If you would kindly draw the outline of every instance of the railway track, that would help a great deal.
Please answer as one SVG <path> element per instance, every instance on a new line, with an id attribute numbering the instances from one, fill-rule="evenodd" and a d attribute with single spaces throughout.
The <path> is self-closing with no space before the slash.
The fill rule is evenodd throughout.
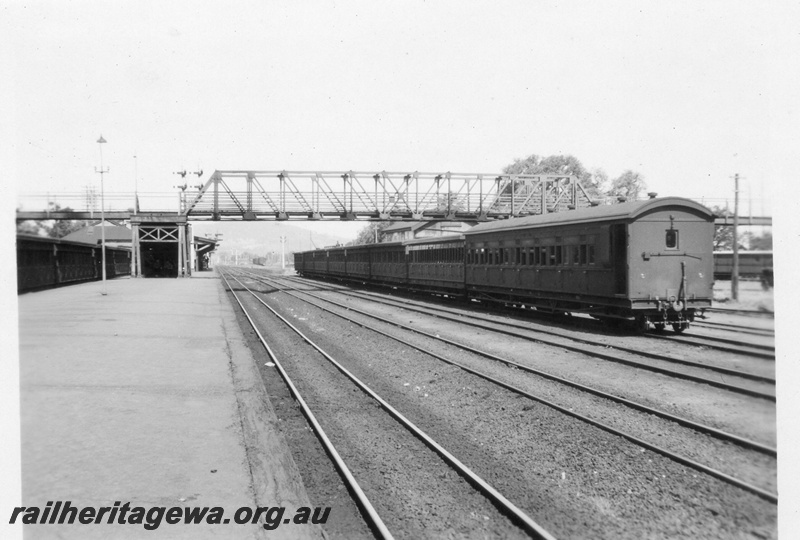
<path id="1" fill-rule="evenodd" d="M 663 335 L 656 333 L 648 333 L 648 337 L 652 339 L 658 339 L 670 342 L 688 345 L 715 349 L 721 351 L 769 360 L 775 360 L 775 346 L 771 345 L 752 343 L 709 335 L 681 335 L 679 336 Z"/>
<path id="2" fill-rule="evenodd" d="M 700 322 L 694 321 L 693 326 L 704 328 L 728 331 L 740 334 L 749 334 L 774 338 L 775 333 L 773 329 L 761 328 L 755 328 L 751 326 L 705 321 Z"/>
<path id="3" fill-rule="evenodd" d="M 393 538 L 392 534 L 362 489 L 317 419 L 301 395 L 297 387 L 264 338 L 252 316 L 236 293 L 228 278 L 232 278 L 256 300 L 324 358 L 346 379 L 377 404 L 382 411 L 396 421 L 412 436 L 433 452 L 494 506 L 524 533 L 534 538 L 551 539 L 556 538 L 510 501 L 499 491 L 475 473 L 442 445 L 437 442 L 347 369 L 300 330 L 229 272 L 221 271 L 222 278 L 244 314 L 293 395 L 300 405 L 318 437 L 325 446 L 326 450 L 331 456 L 351 492 L 356 493 L 359 507 L 363 510 L 364 516 L 377 536 L 381 538 Z M 416 455 L 417 459 L 422 460 L 424 456 Z M 371 426 L 379 422 L 370 421 Z"/>
<path id="4" fill-rule="evenodd" d="M 733 314 L 754 317 L 774 318 L 774 312 L 766 311 L 762 311 L 739 309 L 723 308 L 715 307 L 713 308 L 709 308 L 708 311 L 713 312 L 728 314 Z"/>
<path id="5" fill-rule="evenodd" d="M 461 369 L 529 399 L 539 402 L 577 419 L 662 455 L 677 462 L 729 483 L 772 502 L 778 501 L 776 495 L 751 484 L 643 440 L 630 434 L 572 411 L 549 400 L 533 394 L 482 372 L 446 358 L 424 347 L 385 332 L 373 326 L 352 318 L 349 314 L 354 312 L 397 327 L 438 340 L 514 368 L 538 375 L 624 405 L 628 407 L 672 421 L 696 431 L 714 436 L 774 457 L 776 453 L 774 448 L 727 433 L 615 396 L 542 372 L 480 350 L 389 320 L 290 286 L 292 292 L 275 285 L 276 280 L 248 273 L 253 278 L 264 283 L 272 282 L 272 287 L 324 311 L 359 325 L 381 335 L 397 341 L 446 363 L 457 366 Z M 346 310 L 347 315 L 298 296 L 298 292 Z"/>
<path id="6" fill-rule="evenodd" d="M 683 335 L 679 336 L 663 335 L 654 331 L 645 334 L 654 339 L 670 339 L 674 342 L 692 346 L 702 347 L 712 350 L 770 360 L 774 360 L 774 346 L 753 346 L 749 343 L 710 336 L 701 336 Z M 491 311 L 501 314 L 522 315 L 526 317 L 550 317 L 550 315 L 542 315 L 535 311 L 503 307 L 494 307 Z M 592 329 L 604 329 L 603 323 L 592 319 L 582 319 L 578 321 L 572 318 L 576 325 L 585 326 Z M 425 307 L 432 310 L 437 309 L 443 312 L 452 312 L 452 309 L 435 307 L 428 302 Z M 381 299 L 383 296 L 373 293 L 358 291 L 362 294 Z M 565 337 L 564 333 L 551 330 L 548 334 Z M 408 303 L 414 302 L 407 299 L 398 299 L 397 302 Z M 470 314 L 471 317 L 486 319 L 479 314 Z M 663 360 L 670 361 L 667 356 L 661 355 Z M 489 311 L 486 306 L 482 306 L 482 311 Z M 294 277 L 291 279 L 300 280 L 305 278 Z M 536 331 L 546 332 L 542 328 Z"/>
<path id="7" fill-rule="evenodd" d="M 711 364 L 706 364 L 620 346 L 599 345 L 595 342 L 557 331 L 531 327 L 527 325 L 505 320 L 501 322 L 470 312 L 468 317 L 457 315 L 450 309 L 419 304 L 401 300 L 390 300 L 373 294 L 345 289 L 347 294 L 407 310 L 461 323 L 475 327 L 540 343 L 584 354 L 588 356 L 647 370 L 677 378 L 705 384 L 730 391 L 775 402 L 774 386 L 775 382 L 774 377 L 741 371 Z M 643 362 L 612 353 L 618 352 L 688 367 L 710 371 L 756 383 L 755 387 L 726 382 L 715 377 L 701 376 Z M 512 328 L 534 333 L 534 336 L 510 330 Z M 554 341 L 540 336 L 556 337 L 568 341 Z M 306 282 L 319 286 L 318 282 Z M 341 293 L 343 289 L 335 289 Z"/>

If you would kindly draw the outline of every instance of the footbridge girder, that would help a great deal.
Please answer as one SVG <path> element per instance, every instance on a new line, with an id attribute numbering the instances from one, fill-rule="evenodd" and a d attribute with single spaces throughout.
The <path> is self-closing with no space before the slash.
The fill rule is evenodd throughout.
<path id="1" fill-rule="evenodd" d="M 333 172 L 299 171 L 216 170 L 194 195 L 185 191 L 180 212 L 192 220 L 287 220 L 291 218 L 353 220 L 488 220 L 552 212 L 596 204 L 573 175 L 507 175 L 467 173 L 375 172 L 337 171 Z"/>

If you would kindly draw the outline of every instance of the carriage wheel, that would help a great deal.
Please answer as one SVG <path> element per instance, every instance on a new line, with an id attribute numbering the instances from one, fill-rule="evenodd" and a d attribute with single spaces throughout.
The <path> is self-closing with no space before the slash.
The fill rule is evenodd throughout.
<path id="1" fill-rule="evenodd" d="M 682 333 L 688 328 L 688 324 L 686 323 L 674 323 L 672 324 L 673 330 L 677 333 Z"/>
<path id="2" fill-rule="evenodd" d="M 635 322 L 636 330 L 641 333 L 645 333 L 649 329 L 649 325 L 647 317 L 643 315 L 636 315 Z"/>
<path id="3" fill-rule="evenodd" d="M 665 327 L 665 323 L 661 322 L 663 323 L 654 323 L 655 330 L 660 333 L 664 331 Z"/>

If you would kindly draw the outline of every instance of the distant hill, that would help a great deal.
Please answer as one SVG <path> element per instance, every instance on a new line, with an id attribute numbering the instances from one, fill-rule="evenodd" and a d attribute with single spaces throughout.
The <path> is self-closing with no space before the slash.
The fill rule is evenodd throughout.
<path id="1" fill-rule="evenodd" d="M 221 254 L 237 252 L 241 253 L 245 252 L 258 256 L 264 256 L 272 252 L 280 252 L 281 248 L 280 236 L 286 236 L 286 242 L 285 249 L 287 254 L 294 252 L 335 245 L 339 243 L 343 244 L 353 239 L 326 233 L 315 232 L 283 222 L 267 221 L 257 222 L 202 222 L 192 223 L 193 235 L 199 236 L 212 235 L 216 233 L 222 233 L 222 241 L 217 251 Z"/>

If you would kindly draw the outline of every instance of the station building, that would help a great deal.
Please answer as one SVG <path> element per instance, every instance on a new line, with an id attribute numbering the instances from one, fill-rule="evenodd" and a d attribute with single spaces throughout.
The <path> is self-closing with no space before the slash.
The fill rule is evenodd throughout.
<path id="1" fill-rule="evenodd" d="M 91 225 L 65 236 L 63 240 L 99 245 L 102 241 L 102 233 L 105 232 L 105 241 L 107 246 L 116 247 L 130 247 L 132 251 L 131 264 L 131 277 L 158 277 L 169 278 L 190 276 L 193 271 L 209 271 L 209 255 L 217 248 L 218 240 L 191 235 L 191 226 L 184 217 L 180 217 L 157 214 L 140 214 L 131 217 L 131 222 L 127 225 L 108 220 Z"/>

